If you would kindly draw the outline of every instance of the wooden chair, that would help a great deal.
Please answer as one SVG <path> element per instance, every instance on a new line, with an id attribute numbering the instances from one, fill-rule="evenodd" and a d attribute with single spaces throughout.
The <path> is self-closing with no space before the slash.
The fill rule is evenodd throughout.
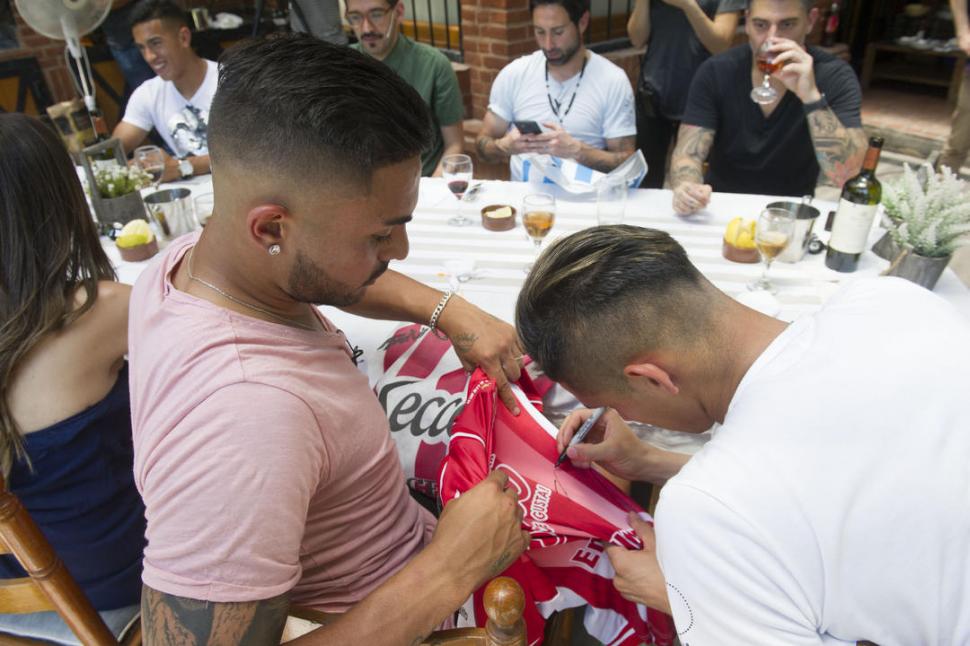
<path id="1" fill-rule="evenodd" d="M 522 589 L 516 581 L 508 577 L 497 577 L 487 585 L 484 596 L 484 604 L 488 619 L 484 628 L 463 628 L 435 631 L 422 642 L 420 646 L 526 646 L 525 624 L 522 618 L 525 600 Z M 292 607 L 290 611 L 290 619 L 300 621 L 299 627 L 288 622 L 287 628 L 284 632 L 284 643 L 310 631 L 320 625 L 333 620 L 334 616 L 302 607 Z"/>
<path id="2" fill-rule="evenodd" d="M 30 576 L 24 578 L 0 580 L 0 614 L 19 614 L 50 611 L 55 611 L 85 646 L 102 646 L 124 644 L 128 646 L 137 646 L 141 644 L 140 624 L 129 629 L 123 642 L 116 639 L 59 558 L 17 497 L 7 490 L 4 478 L 0 474 L 0 554 L 12 554 Z M 3 635 L 0 639 L 5 644 L 36 644 L 49 643 L 26 638 Z"/>

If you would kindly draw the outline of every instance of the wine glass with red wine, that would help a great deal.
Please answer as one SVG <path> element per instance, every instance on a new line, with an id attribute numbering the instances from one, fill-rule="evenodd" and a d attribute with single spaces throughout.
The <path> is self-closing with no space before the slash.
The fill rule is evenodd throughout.
<path id="1" fill-rule="evenodd" d="M 765 40 L 757 52 L 756 57 L 756 64 L 758 68 L 764 75 L 763 81 L 762 85 L 753 88 L 750 94 L 752 100 L 756 103 L 763 105 L 770 104 L 778 100 L 779 94 L 770 84 L 771 75 L 783 66 L 784 62 L 776 62 L 775 58 L 770 50 L 771 46 L 771 40 Z"/>
<path id="2" fill-rule="evenodd" d="M 458 214 L 448 220 L 448 225 L 461 226 L 473 224 L 474 220 L 463 215 L 461 211 L 462 199 L 473 177 L 473 164 L 471 158 L 464 154 L 453 154 L 442 157 L 442 174 L 447 183 L 449 189 L 459 201 Z"/>

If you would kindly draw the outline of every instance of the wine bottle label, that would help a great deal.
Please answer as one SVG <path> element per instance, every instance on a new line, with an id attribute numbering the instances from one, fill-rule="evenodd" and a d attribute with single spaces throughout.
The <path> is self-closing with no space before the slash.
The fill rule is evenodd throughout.
<path id="1" fill-rule="evenodd" d="M 864 251 L 878 205 L 856 204 L 843 198 L 840 201 L 833 225 L 829 245 L 833 249 L 845 253 L 855 254 Z"/>

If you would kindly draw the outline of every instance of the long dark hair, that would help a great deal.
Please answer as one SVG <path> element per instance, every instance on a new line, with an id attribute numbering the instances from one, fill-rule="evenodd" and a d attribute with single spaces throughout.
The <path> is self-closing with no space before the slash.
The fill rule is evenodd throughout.
<path id="1" fill-rule="evenodd" d="M 18 363 L 45 335 L 65 328 L 92 307 L 97 296 L 98 280 L 116 280 L 116 274 L 100 243 L 98 234 L 72 161 L 57 134 L 37 119 L 20 114 L 0 114 L 0 219 L 0 467 L 6 474 L 15 460 L 26 458 L 22 434 L 11 414 L 8 398 L 10 381 Z M 82 287 L 86 299 L 80 307 L 75 307 L 76 292 Z"/>

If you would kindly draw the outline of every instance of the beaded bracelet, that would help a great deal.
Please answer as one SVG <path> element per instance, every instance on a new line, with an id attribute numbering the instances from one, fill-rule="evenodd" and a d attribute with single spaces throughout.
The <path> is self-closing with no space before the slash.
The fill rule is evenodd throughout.
<path id="1" fill-rule="evenodd" d="M 449 289 L 442 297 L 438 303 L 431 316 L 428 325 L 431 331 L 435 330 L 437 326 L 438 320 L 445 307 L 455 292 Z"/>

